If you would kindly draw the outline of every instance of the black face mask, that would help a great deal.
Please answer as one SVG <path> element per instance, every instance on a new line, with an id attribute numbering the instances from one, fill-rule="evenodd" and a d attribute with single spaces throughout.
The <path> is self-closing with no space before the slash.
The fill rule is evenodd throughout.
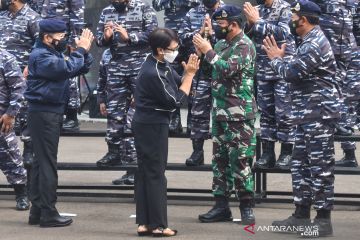
<path id="1" fill-rule="evenodd" d="M 295 37 L 298 36 L 297 31 L 296 33 L 296 28 L 298 27 L 300 19 L 294 21 L 290 20 L 289 25 L 290 29 L 290 33 Z"/>
<path id="2" fill-rule="evenodd" d="M 229 28 L 228 30 L 229 25 L 225 27 L 221 27 L 217 25 L 215 27 L 214 25 L 214 30 L 215 36 L 218 40 L 225 39 L 228 33 L 229 33 Z"/>
<path id="3" fill-rule="evenodd" d="M 265 0 L 256 0 L 256 1 L 258 5 L 265 4 Z"/>
<path id="4" fill-rule="evenodd" d="M 10 5 L 11 5 L 11 0 L 0 0 L 0 10 L 8 10 Z"/>
<path id="5" fill-rule="evenodd" d="M 211 9 L 216 5 L 217 1 L 218 0 L 203 0 L 203 2 L 204 6 L 208 9 Z"/>
<path id="6" fill-rule="evenodd" d="M 53 39 L 52 44 L 55 50 L 61 53 L 63 53 L 66 49 L 68 44 L 68 40 L 65 38 L 63 38 L 59 40 Z"/>
<path id="7" fill-rule="evenodd" d="M 115 9 L 119 12 L 124 12 L 128 4 L 127 2 L 113 2 L 112 4 Z"/>

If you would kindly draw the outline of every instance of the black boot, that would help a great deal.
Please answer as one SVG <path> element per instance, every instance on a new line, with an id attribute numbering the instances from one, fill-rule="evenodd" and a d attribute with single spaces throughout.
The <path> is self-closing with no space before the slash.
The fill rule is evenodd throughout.
<path id="1" fill-rule="evenodd" d="M 73 221 L 71 218 L 67 217 L 60 216 L 58 212 L 55 210 L 45 210 L 43 209 L 41 210 L 40 227 L 64 227 L 70 225 Z"/>
<path id="2" fill-rule="evenodd" d="M 186 160 L 186 166 L 199 166 L 204 164 L 204 150 L 203 152 L 204 139 L 193 139 L 192 142 L 193 148 L 193 152 L 189 158 L 187 159 Z"/>
<path id="3" fill-rule="evenodd" d="M 115 185 L 134 185 L 135 179 L 134 181 L 135 177 L 134 179 L 134 173 L 127 172 L 127 173 L 118 179 L 113 180 L 112 183 Z"/>
<path id="4" fill-rule="evenodd" d="M 241 220 L 240 224 L 244 225 L 248 225 L 255 224 L 255 215 L 254 215 L 252 207 L 254 206 L 254 201 L 253 199 L 249 200 L 251 199 L 247 200 L 242 200 L 241 199 L 239 209 L 240 207 Z"/>
<path id="5" fill-rule="evenodd" d="M 278 221 L 274 221 L 271 226 L 277 227 L 284 230 L 285 231 L 295 231 L 294 227 L 295 228 L 296 228 L 300 226 L 308 226 L 311 224 L 310 217 L 310 206 L 308 206 L 296 205 L 296 209 L 294 214 L 288 218 L 284 220 Z"/>
<path id="6" fill-rule="evenodd" d="M 26 169 L 31 169 L 32 164 L 34 160 L 34 155 L 32 143 L 31 141 L 28 141 L 24 142 L 23 156 L 23 160 L 24 166 Z"/>
<path id="7" fill-rule="evenodd" d="M 169 132 L 175 134 L 182 133 L 183 130 L 181 122 L 180 110 L 177 110 L 171 114 L 171 116 L 169 126 Z"/>
<path id="8" fill-rule="evenodd" d="M 30 225 L 36 225 L 40 224 L 41 210 L 41 209 L 33 205 L 32 205 L 30 209 L 30 211 L 28 223 Z"/>
<path id="9" fill-rule="evenodd" d="M 219 222 L 231 221 L 233 220 L 230 208 L 229 207 L 228 200 L 226 197 L 222 196 L 216 196 L 215 198 L 216 202 L 215 206 L 208 212 L 204 214 L 199 215 L 198 217 L 200 221 L 200 222 L 204 223 Z"/>
<path id="10" fill-rule="evenodd" d="M 263 152 L 261 156 L 257 162 L 255 162 L 255 167 L 258 168 L 272 168 L 275 166 L 275 162 L 276 160 L 274 146 L 275 148 L 275 142 L 271 141 L 263 140 L 262 143 Z"/>
<path id="11" fill-rule="evenodd" d="M 345 156 L 340 160 L 335 162 L 335 166 L 340 167 L 358 167 L 357 159 L 356 158 L 355 153 L 355 149 L 346 149 L 344 150 Z"/>
<path id="12" fill-rule="evenodd" d="M 104 167 L 117 165 L 122 164 L 122 161 L 120 151 L 120 146 L 115 144 L 108 144 L 108 153 L 102 158 L 96 162 L 97 166 L 100 167 Z"/>
<path id="13" fill-rule="evenodd" d="M 285 169 L 288 168 L 292 157 L 293 145 L 293 144 L 286 143 L 282 143 L 281 146 L 281 152 L 279 157 L 275 165 L 277 167 L 281 169 Z"/>
<path id="14" fill-rule="evenodd" d="M 308 238 L 325 237 L 332 236 L 333 234 L 333 230 L 331 220 L 331 211 L 329 210 L 319 210 L 317 211 L 317 215 L 313 221 L 307 231 L 305 228 L 305 231 L 300 231 L 299 234 L 303 237 Z"/>
<path id="15" fill-rule="evenodd" d="M 343 136 L 351 136 L 353 134 L 353 130 L 352 129 L 347 127 L 343 127 L 338 124 L 336 124 L 335 127 L 335 131 L 334 135 Z"/>
<path id="16" fill-rule="evenodd" d="M 77 110 L 75 109 L 68 109 L 66 113 L 66 118 L 63 123 L 62 127 L 62 131 L 65 132 L 77 132 L 80 130 L 79 126 L 79 122 L 77 118 Z"/>
<path id="17" fill-rule="evenodd" d="M 27 189 L 25 184 L 14 184 L 13 187 L 15 192 L 16 198 L 16 210 L 22 211 L 24 210 L 28 210 L 30 206 L 27 196 Z"/>

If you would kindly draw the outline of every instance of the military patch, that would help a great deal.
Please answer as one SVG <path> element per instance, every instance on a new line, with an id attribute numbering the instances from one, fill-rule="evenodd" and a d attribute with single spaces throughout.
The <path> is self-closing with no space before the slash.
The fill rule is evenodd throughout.
<path id="1" fill-rule="evenodd" d="M 224 18 L 226 18 L 228 15 L 226 11 L 224 10 L 223 9 L 221 17 L 222 16 Z"/>
<path id="2" fill-rule="evenodd" d="M 294 10 L 298 12 L 299 10 L 300 12 L 300 5 L 301 4 L 297 3 L 294 8 Z"/>

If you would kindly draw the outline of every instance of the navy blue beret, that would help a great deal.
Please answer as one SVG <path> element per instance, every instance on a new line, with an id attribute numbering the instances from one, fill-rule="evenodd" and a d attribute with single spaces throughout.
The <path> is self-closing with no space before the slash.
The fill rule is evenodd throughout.
<path id="1" fill-rule="evenodd" d="M 311 1 L 307 0 L 298 0 L 291 4 L 291 11 L 297 13 L 303 14 L 314 15 L 318 16 L 321 15 L 321 10 L 319 6 L 315 3 Z"/>
<path id="2" fill-rule="evenodd" d="M 233 5 L 226 5 L 224 6 L 219 8 L 214 12 L 213 17 L 212 15 L 213 20 L 222 20 L 233 19 L 237 19 L 241 18 L 241 8 L 238 7 Z"/>
<path id="3" fill-rule="evenodd" d="M 49 19 L 44 19 L 39 22 L 40 32 L 47 33 L 59 33 L 66 32 L 67 28 L 67 27 L 65 22 L 61 20 L 53 18 L 47 18 Z"/>

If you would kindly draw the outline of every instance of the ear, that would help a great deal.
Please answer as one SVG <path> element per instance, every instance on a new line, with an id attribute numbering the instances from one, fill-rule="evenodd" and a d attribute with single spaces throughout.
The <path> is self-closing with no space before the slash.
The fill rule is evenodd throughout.
<path id="1" fill-rule="evenodd" d="M 158 55 L 163 55 L 164 53 L 164 49 L 160 48 L 157 48 L 157 51 Z"/>

